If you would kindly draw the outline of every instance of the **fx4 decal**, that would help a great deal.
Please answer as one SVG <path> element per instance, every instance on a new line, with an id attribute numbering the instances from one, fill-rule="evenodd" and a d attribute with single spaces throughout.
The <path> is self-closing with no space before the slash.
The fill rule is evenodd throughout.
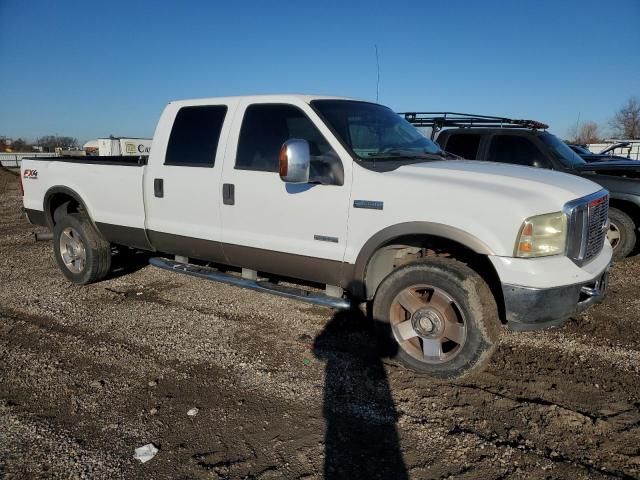
<path id="1" fill-rule="evenodd" d="M 24 171 L 23 178 L 27 178 L 36 179 L 38 178 L 38 171 L 33 169 L 25 169 Z"/>

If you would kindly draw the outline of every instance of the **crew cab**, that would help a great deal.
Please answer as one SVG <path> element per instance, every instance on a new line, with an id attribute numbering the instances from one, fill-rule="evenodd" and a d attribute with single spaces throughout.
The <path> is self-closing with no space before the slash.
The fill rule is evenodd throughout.
<path id="1" fill-rule="evenodd" d="M 548 125 L 533 120 L 516 120 L 507 118 L 449 112 L 411 113 L 403 114 L 413 125 L 432 128 L 432 136 L 442 149 L 465 158 L 501 163 L 515 164 L 564 172 L 592 180 L 609 191 L 610 199 L 608 239 L 614 250 L 614 259 L 619 260 L 633 252 L 637 246 L 637 231 L 640 226 L 640 161 L 611 159 L 606 162 L 587 162 L 559 138 L 547 131 Z"/>
<path id="2" fill-rule="evenodd" d="M 460 377 L 487 363 L 505 324 L 516 331 L 558 326 L 574 314 L 603 299 L 612 251 L 605 237 L 609 194 L 590 180 L 556 172 L 511 165 L 454 159 L 392 110 L 378 104 L 341 98 L 298 95 L 273 95 L 186 100 L 168 103 L 158 123 L 148 159 L 119 157 L 35 159 L 23 160 L 21 170 L 25 211 L 29 221 L 52 229 L 54 256 L 64 276 L 78 284 L 97 282 L 109 273 L 113 245 L 157 252 L 150 263 L 175 273 L 187 274 L 342 309 L 367 301 L 374 322 L 391 355 L 409 367 L 439 377 Z"/>

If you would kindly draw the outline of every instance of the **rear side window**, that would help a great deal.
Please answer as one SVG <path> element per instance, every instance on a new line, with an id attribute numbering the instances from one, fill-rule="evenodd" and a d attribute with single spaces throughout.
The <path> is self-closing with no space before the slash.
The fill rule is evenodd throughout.
<path id="1" fill-rule="evenodd" d="M 492 140 L 487 159 L 489 161 L 514 164 L 526 166 L 541 167 L 545 168 L 548 164 L 543 154 L 537 146 L 530 140 L 524 137 L 509 135 L 495 135 Z"/>
<path id="2" fill-rule="evenodd" d="M 467 159 L 477 159 L 480 142 L 482 137 L 478 134 L 454 134 L 450 135 L 445 148 L 446 151 Z"/>
<path id="3" fill-rule="evenodd" d="M 291 105 L 271 104 L 255 104 L 248 107 L 245 112 L 240 133 L 235 169 L 274 172 L 278 171 L 280 149 L 287 140 L 294 138 L 308 140 L 312 161 L 326 159 L 337 158 L 331 147 L 310 119 L 299 109 Z"/>
<path id="4" fill-rule="evenodd" d="M 181 108 L 177 113 L 169 139 L 165 159 L 165 165 L 204 167 L 214 167 L 215 158 L 221 130 L 227 110 L 227 106 L 191 106 Z"/>

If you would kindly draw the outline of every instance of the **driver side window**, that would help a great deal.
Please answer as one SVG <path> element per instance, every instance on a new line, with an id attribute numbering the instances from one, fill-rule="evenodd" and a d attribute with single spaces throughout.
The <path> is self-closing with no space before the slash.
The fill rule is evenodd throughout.
<path id="1" fill-rule="evenodd" d="M 487 158 L 488 161 L 521 165 L 542 168 L 548 168 L 549 166 L 547 161 L 540 149 L 530 140 L 523 137 L 511 135 L 495 135 L 492 139 Z"/>
<path id="2" fill-rule="evenodd" d="M 342 164 L 338 156 L 311 120 L 298 108 L 291 105 L 281 104 L 253 104 L 246 109 L 241 127 L 236 158 L 235 168 L 241 170 L 248 170 L 270 172 L 278 172 L 280 149 L 286 141 L 293 138 L 304 139 L 309 143 L 311 158 L 310 182 L 327 184 L 342 185 L 344 176 Z"/>

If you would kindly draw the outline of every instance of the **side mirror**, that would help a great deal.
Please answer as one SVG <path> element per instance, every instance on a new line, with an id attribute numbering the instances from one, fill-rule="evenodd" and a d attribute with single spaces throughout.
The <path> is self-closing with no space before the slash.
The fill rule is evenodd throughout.
<path id="1" fill-rule="evenodd" d="M 301 139 L 289 139 L 282 146 L 279 157 L 279 173 L 282 181 L 292 183 L 308 183 L 310 174 L 310 151 L 308 141 Z"/>

